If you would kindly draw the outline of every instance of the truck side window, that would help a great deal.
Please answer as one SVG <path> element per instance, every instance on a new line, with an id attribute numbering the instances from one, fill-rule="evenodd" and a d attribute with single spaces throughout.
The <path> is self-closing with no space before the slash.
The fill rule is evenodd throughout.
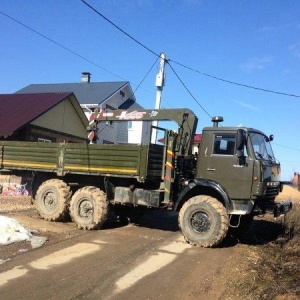
<path id="1" fill-rule="evenodd" d="M 234 155 L 235 151 L 235 143 L 236 139 L 235 135 L 215 135 L 214 144 L 213 154 L 222 155 Z"/>

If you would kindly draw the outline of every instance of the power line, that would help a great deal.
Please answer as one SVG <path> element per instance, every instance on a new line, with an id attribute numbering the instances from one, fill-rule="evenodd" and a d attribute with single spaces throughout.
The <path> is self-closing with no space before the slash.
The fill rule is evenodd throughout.
<path id="1" fill-rule="evenodd" d="M 167 62 L 173 72 L 178 79 L 190 95 L 194 100 L 209 117 L 211 116 L 193 95 L 171 65 L 170 62 L 171 61 L 183 67 L 200 74 L 214 79 L 228 83 L 233 84 L 240 86 L 254 89 L 266 92 L 269 92 L 286 96 L 295 97 L 300 98 L 299 95 L 290 94 L 256 87 L 235 82 L 227 80 L 202 72 L 178 62 L 170 59 L 168 59 Z M 122 80 L 127 80 L 123 78 L 104 68 L 98 64 L 68 48 L 25 24 L 12 17 L 1 11 L 0 13 L 13 21 L 35 33 L 65 50 L 82 59 Z M 85 4 L 123 33 L 135 42 L 159 58 L 161 56 L 150 49 L 150 48 L 141 43 L 112 22 L 99 12 L 83 0 L 80 0 Z M 151 71 L 157 60 L 155 62 L 142 80 L 137 86 L 133 94 L 134 94 Z M 300 152 L 300 150 L 295 148 L 290 147 L 275 143 L 273 144 Z M 171 106 L 168 102 L 164 100 L 167 104 Z"/>
<path id="2" fill-rule="evenodd" d="M 277 94 L 285 96 L 300 98 L 300 96 L 298 95 L 281 92 L 276 91 L 262 88 L 256 87 L 249 85 L 243 84 L 236 82 L 220 78 L 200 71 L 185 65 L 176 61 L 172 60 L 175 63 L 183 67 L 192 71 L 200 74 L 207 77 L 235 85 L 244 87 L 261 91 L 271 93 Z"/>
<path id="3" fill-rule="evenodd" d="M 139 88 L 149 74 L 157 62 L 159 58 L 160 57 L 158 57 L 153 64 L 144 77 L 141 81 L 137 86 L 133 92 L 133 96 L 135 93 Z"/>
<path id="4" fill-rule="evenodd" d="M 159 59 L 161 58 L 159 57 L 157 57 L 155 61 L 152 66 L 151 66 L 149 70 L 139 84 L 135 89 L 132 94 L 135 95 L 136 92 L 147 77 L 150 73 Z M 170 107 L 172 107 L 166 100 L 162 99 L 162 101 L 166 102 L 169 106 Z"/>
<path id="5" fill-rule="evenodd" d="M 160 54 L 158 54 L 145 45 L 140 42 L 129 34 L 114 23 L 97 10 L 85 1 L 83 0 L 81 0 L 82 2 L 97 14 L 124 34 L 138 44 L 159 58 L 160 58 Z M 168 63 L 168 60 L 165 61 L 169 64 L 169 65 L 171 69 L 174 73 L 183 86 L 190 95 L 194 100 L 206 114 L 210 117 L 212 116 L 204 109 L 204 108 L 195 97 L 187 87 L 185 83 L 183 81 L 175 71 L 172 66 Z"/>
<path id="6" fill-rule="evenodd" d="M 168 60 L 167 62 L 173 72 L 177 78 L 181 83 L 186 90 L 193 99 L 206 114 L 211 118 L 212 118 L 212 117 L 200 103 L 191 92 L 183 81 L 176 72 L 169 62 Z"/>
<path id="7" fill-rule="evenodd" d="M 298 95 L 282 92 L 276 91 L 269 89 L 261 88 L 228 80 L 206 73 L 200 71 L 188 66 L 174 60 L 169 59 L 169 61 L 172 61 L 180 66 L 200 74 L 207 77 L 220 81 L 231 84 L 247 88 L 275 94 L 292 97 L 300 98 L 300 95 Z M 97 10 L 89 4 L 84 0 L 81 0 L 83 3 L 112 25 L 128 37 L 141 46 L 153 54 L 157 56 L 159 56 L 159 54 L 158 54 L 129 34 L 114 23 Z"/>
<path id="8" fill-rule="evenodd" d="M 114 23 L 97 10 L 85 1 L 83 0 L 81 0 L 82 2 L 97 14 L 100 16 L 116 28 L 128 37 L 141 46 L 156 56 L 160 57 L 160 54 L 158 54 L 152 50 L 148 47 L 143 44 L 129 34 Z"/>
<path id="9" fill-rule="evenodd" d="M 127 80 L 101 66 L 93 61 L 81 55 L 61 44 L 34 29 L 18 20 L 12 17 L 1 11 L 0 12 L 0 13 L 15 22 L 29 30 L 37 34 L 47 40 L 51 42 L 65 50 L 78 57 L 97 67 L 114 76 L 122 80 L 127 81 Z M 135 93 L 139 88 L 149 93 L 154 94 L 154 93 L 147 90 L 143 88 L 141 88 L 141 85 L 150 72 L 153 68 L 160 56 L 158 56 L 156 60 L 140 83 L 138 84 L 131 82 L 132 85 L 136 86 L 135 91 L 134 89 L 133 96 Z M 163 101 L 167 103 L 170 107 L 172 107 L 167 101 L 163 99 Z"/>
<path id="10" fill-rule="evenodd" d="M 45 35 L 32 28 L 29 26 L 14 18 L 1 11 L 0 12 L 0 13 L 8 18 L 22 26 L 31 31 L 37 34 L 45 39 L 67 51 L 76 56 L 99 68 L 112 75 L 124 81 L 127 81 L 127 79 L 125 79 L 118 75 L 110 71 L 91 60 L 70 49 L 63 45 L 59 43 Z M 135 86 L 137 86 L 136 90 L 135 91 L 139 88 L 140 88 L 141 83 L 138 85 L 134 83 L 131 83 Z M 153 94 L 153 93 L 143 88 L 141 88 L 145 91 Z"/>
<path id="11" fill-rule="evenodd" d="M 124 34 L 136 43 L 140 45 L 140 46 L 144 48 L 148 51 L 156 56 L 158 60 L 160 58 L 160 54 L 159 54 L 152 50 L 148 47 L 142 43 L 140 42 L 131 35 L 129 34 L 113 22 L 110 20 L 84 0 L 80 0 L 98 15 L 100 16 L 109 23 Z M 144 78 L 140 84 L 141 84 L 148 74 L 152 69 L 152 66 L 151 68 Z M 171 106 L 166 100 L 162 100 L 165 102 L 170 106 Z M 137 89 L 133 92 L 135 93 Z M 138 88 L 140 85 L 137 87 Z"/>
<path id="12" fill-rule="evenodd" d="M 273 144 L 278 146 L 293 150 L 298 151 L 300 152 L 300 149 L 295 149 L 297 148 L 290 147 L 276 143 L 272 142 Z"/>
<path id="13" fill-rule="evenodd" d="M 37 34 L 47 40 L 55 44 L 65 50 L 82 59 L 99 68 L 117 77 L 122 80 L 126 81 L 125 79 L 115 74 L 99 65 L 98 64 L 83 56 L 74 51 L 59 43 L 50 38 L 34 29 L 23 23 L 12 17 L 1 11 L 0 12 L 1 14 L 12 20 L 20 25 Z"/>

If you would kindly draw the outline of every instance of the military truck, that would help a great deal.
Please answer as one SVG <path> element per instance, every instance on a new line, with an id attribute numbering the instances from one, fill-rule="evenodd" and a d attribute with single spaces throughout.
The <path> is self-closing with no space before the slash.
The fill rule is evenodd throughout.
<path id="1" fill-rule="evenodd" d="M 190 244 L 205 247 L 214 247 L 220 244 L 229 232 L 239 235 L 249 227 L 254 216 L 269 213 L 276 217 L 289 211 L 292 207 L 292 201 L 274 202 L 275 197 L 282 189 L 280 178 L 280 163 L 275 159 L 270 143 L 272 139 L 259 130 L 243 127 L 223 127 L 218 125 L 224 118 L 215 116 L 212 120 L 214 126 L 203 128 L 201 140 L 197 154 L 192 152 L 193 142 L 198 120 L 196 116 L 190 109 L 170 109 L 138 110 L 133 111 L 96 109 L 90 118 L 89 137 L 91 141 L 97 140 L 97 123 L 111 121 L 135 121 L 172 120 L 178 124 L 178 131 L 170 130 L 159 127 L 154 128 L 163 132 L 162 143 L 153 144 L 149 141 L 148 145 L 126 144 L 93 144 L 45 143 L 0 141 L 0 172 L 33 174 L 32 193 L 34 204 L 41 217 L 50 221 L 61 221 L 70 214 L 73 221 L 82 229 L 93 229 L 100 228 L 106 220 L 109 211 L 113 210 L 120 219 L 137 222 L 147 208 L 172 210 L 179 211 L 178 223 L 185 240 Z"/>

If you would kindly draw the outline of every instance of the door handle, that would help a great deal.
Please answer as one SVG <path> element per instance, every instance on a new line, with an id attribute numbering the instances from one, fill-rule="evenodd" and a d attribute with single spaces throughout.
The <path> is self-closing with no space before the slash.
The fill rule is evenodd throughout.
<path id="1" fill-rule="evenodd" d="M 207 171 L 215 171 L 215 168 L 207 168 Z"/>

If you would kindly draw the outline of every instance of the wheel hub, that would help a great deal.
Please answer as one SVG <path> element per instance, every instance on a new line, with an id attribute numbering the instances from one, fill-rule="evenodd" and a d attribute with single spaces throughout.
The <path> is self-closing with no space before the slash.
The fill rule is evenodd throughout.
<path id="1" fill-rule="evenodd" d="M 83 200 L 79 205 L 79 215 L 84 218 L 88 218 L 93 215 L 93 206 L 90 201 L 86 200 Z"/>
<path id="2" fill-rule="evenodd" d="M 48 192 L 44 197 L 44 205 L 47 210 L 53 210 L 57 205 L 57 199 L 56 195 L 52 192 Z"/>
<path id="3" fill-rule="evenodd" d="M 195 232 L 196 231 L 198 233 L 204 233 L 208 231 L 210 229 L 211 225 L 210 217 L 204 212 L 197 212 L 193 214 L 190 220 L 191 226 Z"/>

